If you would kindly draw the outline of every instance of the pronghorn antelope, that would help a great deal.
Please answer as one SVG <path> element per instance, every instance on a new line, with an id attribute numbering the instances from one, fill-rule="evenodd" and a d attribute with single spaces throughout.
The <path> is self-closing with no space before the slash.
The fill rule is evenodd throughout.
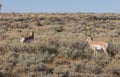
<path id="1" fill-rule="evenodd" d="M 94 50 L 94 54 L 97 54 L 97 50 L 103 50 L 106 55 L 108 56 L 107 50 L 108 46 L 108 43 L 107 43 L 103 41 L 94 41 L 91 37 L 87 37 L 87 40 L 86 40 L 89 44 L 92 49 Z"/>
<path id="2" fill-rule="evenodd" d="M 20 41 L 21 43 L 30 42 L 34 39 L 34 32 L 30 32 L 29 35 L 29 36 L 24 37 L 20 38 Z"/>

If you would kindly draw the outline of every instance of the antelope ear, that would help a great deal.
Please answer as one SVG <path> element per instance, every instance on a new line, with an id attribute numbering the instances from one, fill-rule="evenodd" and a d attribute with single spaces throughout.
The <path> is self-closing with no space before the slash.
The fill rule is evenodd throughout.
<path id="1" fill-rule="evenodd" d="M 91 40 L 94 40 L 92 39 L 94 38 L 90 37 Z"/>
<path id="2" fill-rule="evenodd" d="M 93 39 L 91 36 L 87 36 L 87 40 L 88 39 L 94 40 Z"/>

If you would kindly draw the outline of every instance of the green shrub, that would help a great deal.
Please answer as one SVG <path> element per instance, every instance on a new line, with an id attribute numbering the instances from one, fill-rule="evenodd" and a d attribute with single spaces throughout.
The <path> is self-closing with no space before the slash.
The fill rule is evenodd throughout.
<path id="1" fill-rule="evenodd" d="M 117 43 L 113 41 L 109 42 L 108 43 L 108 53 L 112 56 L 116 56 L 114 55 L 120 52 L 120 43 L 119 42 Z"/>
<path id="2" fill-rule="evenodd" d="M 63 47 L 59 48 L 59 53 L 64 57 L 74 59 L 81 57 L 85 56 L 84 55 L 84 49 L 86 45 L 84 42 L 77 42 L 71 43 L 67 45 L 65 45 L 66 44 L 69 42 L 64 43 L 65 46 L 66 47 Z"/>
<path id="3" fill-rule="evenodd" d="M 108 74 L 112 74 L 113 76 L 118 77 L 120 76 L 120 66 L 118 62 L 119 61 L 113 61 L 107 65 L 104 69 L 104 72 Z"/>
<path id="4" fill-rule="evenodd" d="M 5 73 L 1 72 L 0 73 L 0 77 L 6 77 Z"/>
<path id="5" fill-rule="evenodd" d="M 84 73 L 95 74 L 100 74 L 101 72 L 102 66 L 100 66 L 96 63 L 93 61 L 84 60 L 73 64 L 72 65 L 74 72 Z"/>
<path id="6" fill-rule="evenodd" d="M 69 68 L 56 67 L 54 70 L 54 73 L 57 74 L 61 77 L 68 77 L 69 75 Z"/>

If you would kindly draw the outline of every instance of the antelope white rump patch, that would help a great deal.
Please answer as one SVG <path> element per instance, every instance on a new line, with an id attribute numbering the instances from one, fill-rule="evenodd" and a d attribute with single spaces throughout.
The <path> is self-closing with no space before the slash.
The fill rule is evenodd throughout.
<path id="1" fill-rule="evenodd" d="M 25 39 L 26 38 L 20 38 L 20 42 L 23 43 Z"/>

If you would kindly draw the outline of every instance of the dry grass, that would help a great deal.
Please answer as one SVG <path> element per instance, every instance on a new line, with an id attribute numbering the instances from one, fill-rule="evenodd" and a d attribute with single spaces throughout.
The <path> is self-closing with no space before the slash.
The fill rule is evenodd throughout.
<path id="1" fill-rule="evenodd" d="M 1 12 L 0 17 L 0 70 L 0 76 L 3 77 L 43 77 L 41 76 L 50 77 L 103 77 L 119 77 L 120 75 L 120 60 L 120 47 L 120 28 L 119 23 L 120 25 L 120 19 L 119 15 L 115 14 L 96 14 L 74 13 L 66 13 L 58 14 L 60 13 L 46 14 L 48 13 L 34 14 L 30 13 L 26 14 L 10 13 L 2 14 Z M 108 51 L 109 55 L 108 57 L 102 52 L 98 52 L 97 56 L 93 55 L 93 51 L 90 47 L 86 41 L 86 35 L 90 35 L 96 40 L 100 40 L 107 41 L 109 45 Z M 35 39 L 30 43 L 25 43 L 21 44 L 19 40 L 21 36 L 26 36 L 29 32 L 30 31 L 34 31 L 35 33 Z"/>

